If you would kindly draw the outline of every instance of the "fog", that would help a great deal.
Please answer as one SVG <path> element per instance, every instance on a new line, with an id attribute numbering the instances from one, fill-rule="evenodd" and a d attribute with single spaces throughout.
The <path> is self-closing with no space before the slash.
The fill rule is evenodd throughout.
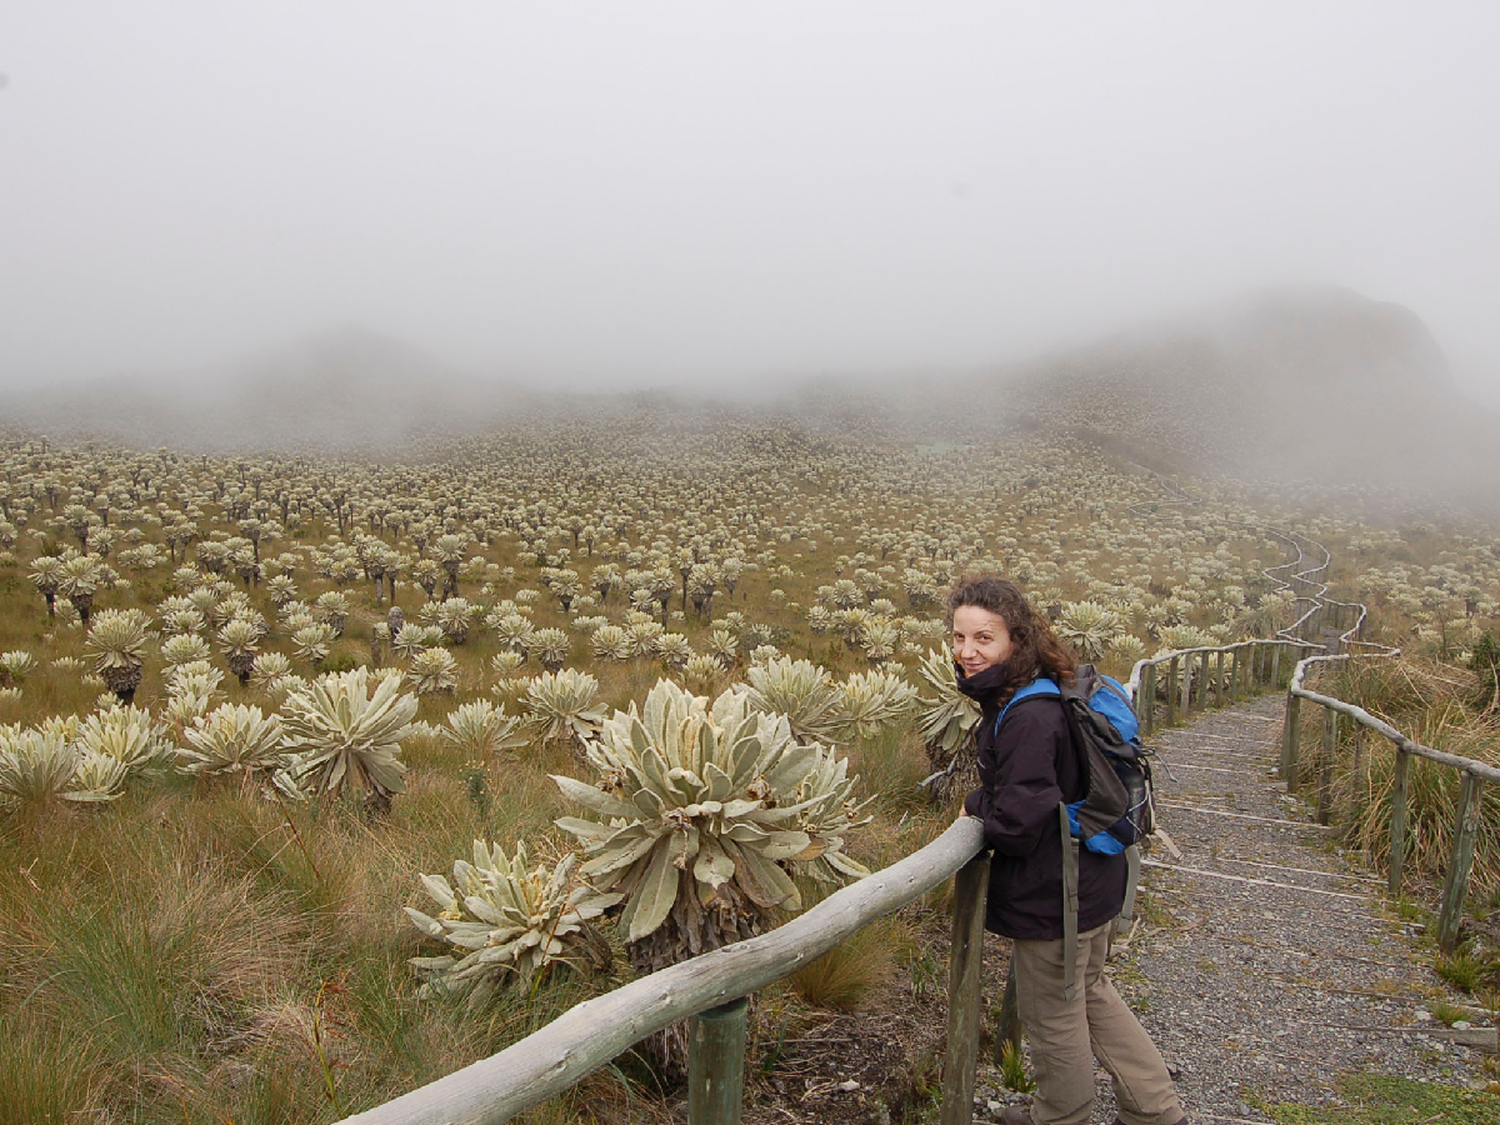
<path id="1" fill-rule="evenodd" d="M 408 342 L 455 368 L 540 387 L 715 385 L 791 375 L 986 368 L 1274 283 L 1332 283 L 1411 308 L 1426 323 L 1469 392 L 1500 402 L 1500 323 L 1490 306 L 1500 287 L 1500 73 L 1490 57 L 1500 36 L 1500 6 L 1488 3 L 701 3 L 270 2 L 250 5 L 13 0 L 0 8 L 0 378 L 10 388 L 84 378 L 212 377 L 269 348 L 353 324 Z"/>

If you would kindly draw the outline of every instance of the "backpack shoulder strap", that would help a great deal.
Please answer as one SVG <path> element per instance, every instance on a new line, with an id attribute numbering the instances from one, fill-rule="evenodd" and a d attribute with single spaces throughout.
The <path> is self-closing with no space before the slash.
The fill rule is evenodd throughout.
<path id="1" fill-rule="evenodd" d="M 1001 725 L 1006 715 L 1013 706 L 1025 699 L 1035 696 L 1043 695 L 1061 697 L 1061 690 L 1055 681 L 1045 677 L 1039 678 L 1020 688 L 1001 710 L 996 720 L 995 731 L 997 736 Z"/>

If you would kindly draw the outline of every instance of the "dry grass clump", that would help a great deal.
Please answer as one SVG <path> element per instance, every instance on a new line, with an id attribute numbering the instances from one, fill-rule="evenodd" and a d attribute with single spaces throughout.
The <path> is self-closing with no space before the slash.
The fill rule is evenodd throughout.
<path id="1" fill-rule="evenodd" d="M 1323 678 L 1314 689 L 1360 705 L 1418 743 L 1443 752 L 1500 766 L 1500 716 L 1488 704 L 1480 674 L 1433 658 L 1404 656 L 1354 661 Z M 1358 764 L 1355 760 L 1352 723 L 1341 721 L 1335 784 L 1344 799 L 1335 803 L 1350 810 L 1347 839 L 1384 868 L 1389 862 L 1390 825 L 1396 753 L 1387 740 L 1374 732 L 1365 732 Z M 1408 830 L 1405 869 L 1416 879 L 1436 883 L 1444 877 L 1451 854 L 1458 820 L 1459 770 L 1414 756 L 1408 774 Z M 1471 900 L 1500 908 L 1500 787 L 1489 785 L 1481 789 L 1481 811 L 1470 885 Z M 1304 785 L 1315 785 L 1323 709 L 1304 705 L 1303 753 L 1299 761 Z"/>
<path id="2" fill-rule="evenodd" d="M 847 1012 L 859 1010 L 893 977 L 906 949 L 913 941 L 904 923 L 894 916 L 888 916 L 866 927 L 790 976 L 788 982 L 792 990 L 805 1002 L 815 1007 Z"/>
<path id="3" fill-rule="evenodd" d="M 132 793 L 96 814 L 10 818 L 0 851 L 0 1120 L 70 1120 L 127 1111 L 135 1121 L 328 1120 L 379 1102 L 491 1052 L 521 1027 L 539 1026 L 588 994 L 583 986 L 550 989 L 533 1004 L 506 1003 L 469 1018 L 442 1004 L 413 1004 L 409 958 L 420 938 L 400 914 L 400 905 L 419 901 L 413 871 L 437 870 L 472 839 L 477 813 L 457 778 L 419 773 L 408 797 L 375 832 L 352 799 L 324 809 L 282 806 L 201 782 Z M 507 813 L 502 826 L 523 838 L 543 831 L 551 805 L 541 778 L 535 800 Z"/>

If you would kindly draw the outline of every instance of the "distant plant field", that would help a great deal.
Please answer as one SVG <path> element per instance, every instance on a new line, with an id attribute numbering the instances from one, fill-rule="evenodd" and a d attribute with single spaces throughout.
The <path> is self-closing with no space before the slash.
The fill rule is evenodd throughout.
<path id="1" fill-rule="evenodd" d="M 1061 440 L 940 447 L 712 418 L 657 425 L 579 418 L 412 446 L 397 458 L 217 457 L 9 439 L 0 454 L 0 1120 L 177 1122 L 326 1121 L 377 1103 L 494 1051 L 639 970 L 770 924 L 865 868 L 878 868 L 928 842 L 953 816 L 917 786 L 952 749 L 942 593 L 963 572 L 996 568 L 1018 579 L 1080 654 L 1123 678 L 1144 654 L 1273 633 L 1296 615 L 1266 571 L 1287 557 L 1266 527 L 1295 526 L 1333 550 L 1335 593 L 1372 604 L 1372 632 L 1416 646 L 1440 666 L 1470 666 L 1496 631 L 1500 560 L 1481 528 L 1379 528 L 1298 511 L 1292 497 L 1257 506 L 1234 484 L 1189 481 L 1196 503 L 1172 502 L 1153 476 Z M 849 1004 L 912 952 L 905 942 L 878 943 L 792 983 L 793 1005 Z M 696 785 L 693 857 L 675 835 L 605 842 L 622 794 L 644 809 Z M 635 1071 L 600 1076 L 529 1120 L 621 1120 L 639 1085 Z M 694 779 L 659 777 L 633 742 L 632 707 L 651 745 Z M 795 795 L 802 809 L 794 823 L 754 818 Z M 709 845 L 709 820 L 736 846 Z"/>

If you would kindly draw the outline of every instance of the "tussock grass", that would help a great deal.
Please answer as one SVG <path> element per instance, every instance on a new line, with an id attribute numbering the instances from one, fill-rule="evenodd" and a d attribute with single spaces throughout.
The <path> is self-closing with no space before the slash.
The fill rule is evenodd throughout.
<path id="1" fill-rule="evenodd" d="M 1500 716 L 1486 706 L 1481 677 L 1465 669 L 1418 656 L 1356 661 L 1323 678 L 1316 689 L 1361 706 L 1424 746 L 1500 766 Z M 1381 869 L 1388 865 L 1390 824 L 1396 753 L 1387 740 L 1366 730 L 1357 771 L 1352 724 L 1342 720 L 1334 767 L 1335 808 L 1347 810 L 1344 826 L 1347 842 L 1369 854 Z M 1456 769 L 1415 757 L 1408 772 L 1408 834 L 1405 867 L 1416 878 L 1436 884 L 1446 874 L 1457 824 L 1460 777 Z M 1481 812 L 1470 886 L 1470 896 L 1482 901 L 1500 894 L 1500 787 L 1486 785 L 1481 791 Z M 1316 786 L 1324 709 L 1304 704 L 1299 777 L 1307 793 Z"/>
<path id="2" fill-rule="evenodd" d="M 919 738 L 914 735 L 909 724 L 884 728 L 876 737 L 861 741 L 847 750 L 850 773 L 859 775 L 864 793 L 876 795 L 876 804 L 885 812 L 899 817 L 902 813 L 910 811 L 914 803 L 926 800 L 918 784 L 932 771 Z"/>
<path id="3" fill-rule="evenodd" d="M 39 1125 L 65 1125 L 99 1116 L 104 1111 L 102 1070 L 95 1047 L 54 1026 L 14 1020 L 0 1021 L 0 1120 Z"/>
<path id="4" fill-rule="evenodd" d="M 135 789 L 106 809 L 50 809 L 8 818 L 0 852 L 0 1120 L 75 1120 L 105 1104 L 143 1121 L 327 1121 L 379 1102 L 483 1056 L 553 1018 L 600 987 L 597 981 L 568 981 L 477 1013 L 456 1004 L 416 1002 L 407 958 L 420 951 L 421 939 L 399 908 L 422 900 L 417 872 L 446 871 L 483 831 L 459 780 L 438 770 L 413 770 L 409 790 L 384 823 L 367 824 L 354 800 L 313 807 L 281 806 L 231 784 L 167 782 Z M 519 799 L 496 802 L 489 833 L 541 834 L 557 807 L 554 785 L 528 766 L 508 788 Z"/>
<path id="5" fill-rule="evenodd" d="M 866 927 L 788 978 L 792 990 L 805 1002 L 816 1007 L 845 1011 L 857 1010 L 890 980 L 902 958 L 902 950 L 910 946 L 912 939 L 898 918 L 888 916 Z"/>

